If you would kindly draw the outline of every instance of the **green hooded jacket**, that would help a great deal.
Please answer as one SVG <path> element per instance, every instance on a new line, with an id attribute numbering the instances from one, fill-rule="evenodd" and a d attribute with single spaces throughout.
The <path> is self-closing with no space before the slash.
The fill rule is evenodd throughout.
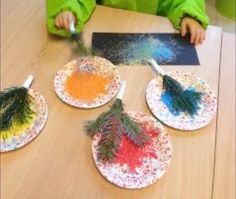
<path id="1" fill-rule="evenodd" d="M 186 16 L 190 16 L 194 18 L 200 22 L 205 29 L 208 24 L 208 18 L 205 12 L 205 4 L 204 0 L 101 0 L 97 2 L 98 3 L 107 6 L 146 13 L 156 15 L 165 16 L 169 18 L 173 25 L 176 29 L 180 29 L 180 24 L 182 17 Z M 83 26 L 91 15 L 96 5 L 96 4 L 96 0 L 47 0 L 47 26 L 50 33 L 62 36 L 68 37 L 69 33 L 63 29 L 58 29 L 55 25 L 54 18 L 61 12 L 67 10 L 72 11 L 76 17 L 78 22 L 76 25 L 76 28 L 78 32 L 82 30 Z"/>

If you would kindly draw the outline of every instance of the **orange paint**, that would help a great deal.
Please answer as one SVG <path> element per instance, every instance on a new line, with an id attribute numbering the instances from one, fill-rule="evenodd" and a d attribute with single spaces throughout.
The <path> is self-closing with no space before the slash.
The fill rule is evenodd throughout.
<path id="1" fill-rule="evenodd" d="M 66 82 L 66 89 L 69 94 L 75 98 L 82 100 L 91 101 L 100 96 L 106 94 L 106 90 L 107 84 L 111 82 L 111 78 L 110 77 L 100 76 L 97 74 L 88 73 L 80 72 L 76 72 L 69 76 Z"/>

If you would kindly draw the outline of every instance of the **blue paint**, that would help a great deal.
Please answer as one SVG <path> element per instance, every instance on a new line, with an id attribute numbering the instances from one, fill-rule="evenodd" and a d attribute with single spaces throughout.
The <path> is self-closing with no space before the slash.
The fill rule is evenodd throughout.
<path id="1" fill-rule="evenodd" d="M 162 46 L 158 48 L 156 48 L 156 49 L 153 53 L 153 57 L 158 58 L 164 60 L 169 60 L 173 59 L 174 56 L 172 51 L 167 47 L 166 46 Z"/>
<path id="2" fill-rule="evenodd" d="M 145 38 L 137 39 L 131 42 L 127 43 L 126 48 L 125 50 L 121 51 L 119 51 L 121 57 L 126 57 L 126 60 L 130 63 L 138 61 L 135 59 L 148 59 L 153 58 L 157 59 L 161 61 L 169 62 L 175 58 L 175 55 L 172 49 L 170 48 L 158 39 L 157 38 L 149 37 L 150 38 Z"/>
<path id="3" fill-rule="evenodd" d="M 199 65 L 199 61 L 197 55 L 195 47 L 191 44 L 187 38 L 183 37 L 179 34 L 165 33 L 93 33 L 92 46 L 101 51 L 103 56 L 117 65 L 122 63 L 123 64 L 137 64 L 142 63 L 142 59 L 147 59 L 152 58 L 156 60 L 160 65 Z"/>
<path id="4" fill-rule="evenodd" d="M 201 99 L 202 93 L 200 97 L 201 98 L 198 98 L 196 97 L 197 93 L 200 93 L 198 92 L 197 92 L 195 88 L 191 87 L 187 89 L 183 92 L 183 96 L 190 101 L 191 101 L 193 112 L 193 114 L 196 114 L 200 107 L 199 105 L 201 101 Z"/>
<path id="5" fill-rule="evenodd" d="M 189 87 L 189 88 L 183 91 L 180 95 L 176 96 L 170 93 L 171 92 L 164 91 L 161 95 L 161 99 L 168 109 L 173 115 L 177 116 L 181 113 L 179 112 L 188 112 L 192 117 L 195 113 L 196 114 L 200 107 L 199 105 L 201 101 L 201 97 L 203 93 L 201 93 L 197 92 L 195 88 L 191 87 Z M 174 107 L 173 104 L 175 104 L 177 99 L 179 99 L 180 98 L 179 97 L 185 101 L 186 101 L 191 104 L 191 111 L 186 107 L 180 108 L 182 107 Z M 176 98 L 177 96 L 178 98 Z"/>
<path id="6" fill-rule="evenodd" d="M 170 93 L 166 91 L 164 91 L 161 95 L 161 99 L 167 107 L 168 109 L 173 115 L 178 116 L 180 113 L 180 111 L 175 110 L 172 104 L 173 103 L 172 101 L 172 97 Z"/>

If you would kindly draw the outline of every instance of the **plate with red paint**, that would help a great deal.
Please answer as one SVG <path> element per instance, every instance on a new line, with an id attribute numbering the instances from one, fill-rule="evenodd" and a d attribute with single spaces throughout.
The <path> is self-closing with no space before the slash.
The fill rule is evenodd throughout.
<path id="1" fill-rule="evenodd" d="M 166 172 L 169 165 L 171 161 L 172 152 L 172 148 L 171 144 L 170 137 L 160 122 L 159 122 L 153 117 L 147 114 L 139 112 L 128 112 L 128 114 L 132 119 L 140 124 L 141 128 L 146 128 L 145 132 L 151 137 L 150 141 L 143 146 L 144 147 L 139 147 L 134 144 L 124 135 L 123 136 L 120 145 L 120 147 L 115 158 L 112 163 L 104 163 L 98 159 L 97 155 L 98 145 L 101 135 L 97 134 L 93 137 L 92 146 L 92 153 L 94 161 L 96 166 L 100 172 L 107 180 L 116 185 L 123 188 L 130 189 L 138 189 L 146 187 L 151 185 L 159 180 Z"/>
<path id="2" fill-rule="evenodd" d="M 118 71 L 114 65 L 109 61 L 103 58 L 95 56 L 90 56 L 86 57 L 81 57 L 66 64 L 57 72 L 54 81 L 54 88 L 56 93 L 61 100 L 70 105 L 75 107 L 82 108 L 93 108 L 101 106 L 105 104 L 111 100 L 117 93 L 119 89 L 120 85 L 120 79 Z"/>
<path id="3" fill-rule="evenodd" d="M 45 100 L 42 95 L 41 95 L 36 91 L 29 89 L 28 93 L 33 98 L 32 102 L 31 107 L 34 112 L 33 116 L 29 120 L 27 124 L 24 124 L 19 127 L 17 124 L 13 124 L 12 128 L 7 131 L 2 131 L 0 140 L 1 152 L 6 152 L 15 150 L 24 146 L 29 143 L 38 136 L 44 127 L 46 123 L 48 115 L 48 109 L 47 104 Z"/>
<path id="4" fill-rule="evenodd" d="M 203 94 L 201 101 L 198 108 L 197 113 L 192 116 L 184 112 L 181 112 L 177 114 L 172 112 L 168 107 L 167 103 L 163 99 L 163 78 L 159 76 L 152 80 L 150 82 L 146 90 L 146 99 L 148 106 L 151 111 L 155 116 L 157 118 L 162 122 L 167 125 L 174 128 L 182 130 L 195 130 L 203 127 L 209 124 L 215 115 L 217 108 L 217 99 L 213 91 L 207 83 L 203 80 L 192 73 L 188 73 L 179 71 L 173 71 L 167 74 L 182 84 L 184 88 L 193 89 L 199 92 L 202 92 Z"/>

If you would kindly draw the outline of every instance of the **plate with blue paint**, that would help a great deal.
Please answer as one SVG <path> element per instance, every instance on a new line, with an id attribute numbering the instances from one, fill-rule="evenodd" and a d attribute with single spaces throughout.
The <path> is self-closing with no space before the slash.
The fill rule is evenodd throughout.
<path id="1" fill-rule="evenodd" d="M 170 96 L 163 89 L 163 78 L 160 76 L 155 77 L 157 78 L 151 80 L 146 90 L 146 100 L 149 108 L 154 115 L 158 119 L 165 124 L 173 128 L 183 130 L 195 130 L 203 127 L 209 124 L 214 117 L 216 113 L 217 105 L 217 99 L 213 91 L 207 83 L 203 80 L 192 73 L 188 73 L 179 71 L 173 71 L 168 73 L 169 76 L 181 83 L 184 89 L 193 90 L 197 91 L 202 93 L 201 101 L 198 105 L 196 113 L 194 115 L 190 115 L 186 112 L 183 112 L 174 110 L 170 102 Z"/>

